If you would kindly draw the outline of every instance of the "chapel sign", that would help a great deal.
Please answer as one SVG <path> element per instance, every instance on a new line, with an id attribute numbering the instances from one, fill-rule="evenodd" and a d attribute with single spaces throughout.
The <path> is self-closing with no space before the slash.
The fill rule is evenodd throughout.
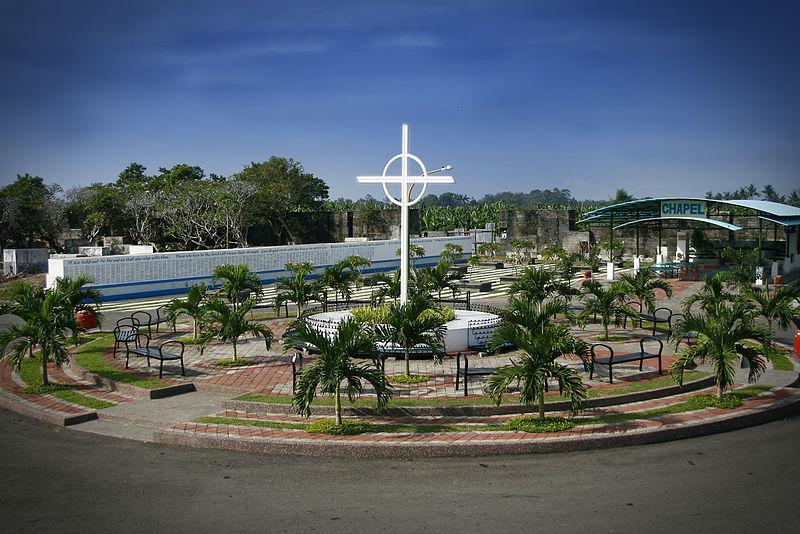
<path id="1" fill-rule="evenodd" d="M 707 218 L 707 205 L 706 201 L 698 200 L 661 200 L 660 217 L 680 217 Z"/>

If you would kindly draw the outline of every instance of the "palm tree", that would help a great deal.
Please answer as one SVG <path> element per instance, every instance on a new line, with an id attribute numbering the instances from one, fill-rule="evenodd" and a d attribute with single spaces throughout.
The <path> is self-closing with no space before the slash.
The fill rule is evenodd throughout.
<path id="1" fill-rule="evenodd" d="M 455 296 L 459 289 L 455 282 L 463 278 L 459 272 L 451 270 L 452 264 L 447 261 L 440 261 L 436 266 L 420 269 L 417 275 L 418 279 L 417 284 L 423 286 L 425 290 L 437 292 L 437 300 L 441 301 L 441 295 L 443 290 L 450 289 Z M 418 280 L 423 279 L 423 281 Z"/>
<path id="2" fill-rule="evenodd" d="M 656 277 L 651 269 L 647 268 L 642 268 L 634 274 L 626 273 L 621 275 L 620 280 L 627 294 L 636 297 L 639 303 L 646 307 L 647 311 L 652 314 L 655 308 L 656 302 L 655 289 L 661 290 L 666 294 L 668 298 L 671 298 L 673 293 L 671 284 L 667 281 Z"/>
<path id="3" fill-rule="evenodd" d="M 243 264 L 238 265 L 224 264 L 215 268 L 213 272 L 214 278 L 213 284 L 221 282 L 219 293 L 225 297 L 232 305 L 235 310 L 243 296 L 246 292 L 255 299 L 260 299 L 262 292 L 262 283 L 258 275 L 251 271 L 248 266 Z"/>
<path id="4" fill-rule="evenodd" d="M 72 314 L 73 316 L 82 311 L 88 311 L 96 316 L 98 315 L 93 306 L 98 304 L 102 301 L 102 296 L 101 292 L 95 289 L 83 287 L 94 282 L 93 276 L 85 275 L 81 275 L 75 278 L 57 278 L 55 282 L 55 288 L 63 297 L 65 310 Z M 73 332 L 73 343 L 77 345 L 78 341 L 78 331 Z"/>
<path id="5" fill-rule="evenodd" d="M 388 310 L 386 323 L 377 326 L 377 337 L 383 342 L 395 344 L 403 349 L 405 360 L 405 376 L 410 376 L 410 355 L 413 347 L 420 344 L 429 346 L 432 350 L 435 362 L 440 362 L 444 352 L 445 321 L 439 314 L 423 313 L 433 307 L 429 297 L 421 294 L 416 294 L 404 305 L 397 303 L 391 303 Z"/>
<path id="6" fill-rule="evenodd" d="M 749 381 L 755 381 L 765 368 L 765 351 L 771 340 L 769 332 L 755 322 L 755 313 L 751 303 L 743 299 L 738 299 L 732 302 L 722 302 L 705 310 L 705 315 L 695 315 L 691 310 L 687 310 L 683 319 L 676 326 L 676 338 L 680 339 L 689 332 L 696 336 L 696 343 L 680 352 L 670 368 L 672 375 L 682 384 L 684 370 L 693 367 L 697 359 L 702 363 L 709 360 L 714 367 L 718 398 L 722 396 L 724 390 L 733 384 L 735 371 L 741 355 L 749 365 Z M 743 345 L 746 340 L 756 341 L 759 345 Z"/>
<path id="7" fill-rule="evenodd" d="M 771 338 L 773 334 L 773 322 L 777 322 L 780 327 L 786 329 L 793 323 L 796 327 L 800 328 L 800 315 L 794 306 L 800 295 L 800 291 L 791 286 L 781 286 L 770 295 L 767 290 L 760 288 L 746 288 L 745 295 L 756 307 L 756 316 L 764 317 L 767 322 L 769 334 Z"/>
<path id="8" fill-rule="evenodd" d="M 334 297 L 337 303 L 339 294 L 341 294 L 343 299 L 348 300 L 352 294 L 351 285 L 354 284 L 358 277 L 357 271 L 352 270 L 346 260 L 344 260 L 325 268 L 319 278 L 319 283 L 330 288 L 334 291 Z"/>
<path id="9" fill-rule="evenodd" d="M 166 314 L 169 321 L 174 325 L 180 315 L 186 315 L 192 319 L 193 335 L 193 340 L 197 341 L 200 331 L 200 327 L 205 309 L 205 304 L 207 296 L 207 286 L 203 284 L 189 286 L 187 293 L 187 297 L 184 299 L 177 298 L 170 301 L 166 306 Z"/>
<path id="10" fill-rule="evenodd" d="M 624 316 L 635 318 L 637 313 L 624 303 L 626 295 L 625 287 L 618 282 L 614 282 L 606 288 L 598 282 L 593 280 L 588 280 L 583 283 L 584 293 L 580 298 L 585 306 L 580 315 L 580 319 L 586 324 L 590 317 L 599 315 L 603 326 L 605 341 L 609 338 L 608 328 L 613 318 Z"/>
<path id="11" fill-rule="evenodd" d="M 275 307 L 277 311 L 286 302 L 294 302 L 297 308 L 296 313 L 298 320 L 301 315 L 303 307 L 318 297 L 317 285 L 308 281 L 307 277 L 313 270 L 311 263 L 305 262 L 294 264 L 290 262 L 285 265 L 286 270 L 294 275 L 291 277 L 281 277 L 277 280 L 276 287 L 278 291 L 275 301 Z"/>
<path id="12" fill-rule="evenodd" d="M 377 396 L 378 409 L 385 407 L 393 389 L 380 369 L 364 364 L 354 363 L 354 358 L 368 356 L 374 353 L 374 340 L 369 329 L 351 317 L 343 321 L 339 324 L 335 335 L 330 338 L 302 321 L 297 322 L 297 326 L 286 340 L 288 344 L 308 343 L 316 347 L 320 353 L 313 365 L 304 369 L 297 382 L 293 399 L 293 403 L 300 413 L 306 416 L 310 416 L 310 407 L 319 388 L 323 394 L 332 394 L 334 398 L 334 406 L 337 426 L 342 424 L 341 392 L 343 381 L 348 399 L 352 402 L 363 393 L 364 382 L 370 383 Z"/>
<path id="13" fill-rule="evenodd" d="M 553 272 L 548 270 L 538 269 L 535 267 L 526 267 L 522 272 L 518 279 L 513 282 L 508 290 L 508 295 L 513 296 L 518 295 L 528 299 L 533 300 L 541 304 L 546 300 L 558 294 L 566 296 L 572 293 L 574 290 L 568 283 L 557 280 Z"/>
<path id="14" fill-rule="evenodd" d="M 444 261 L 448 261 L 452 263 L 455 263 L 463 258 L 463 247 L 460 245 L 451 243 L 447 243 L 443 248 L 440 254 L 440 258 Z"/>
<path id="15" fill-rule="evenodd" d="M 504 322 L 516 325 L 529 331 L 538 332 L 543 332 L 548 324 L 561 313 L 571 318 L 570 312 L 566 301 L 562 299 L 556 299 L 543 303 L 527 296 L 514 295 L 509 298 L 507 307 L 503 314 Z"/>
<path id="16" fill-rule="evenodd" d="M 725 277 L 721 274 L 717 274 L 712 277 L 706 278 L 702 287 L 698 292 L 684 299 L 682 305 L 685 313 L 691 310 L 694 304 L 699 302 L 701 309 L 707 312 L 723 303 L 732 301 L 733 297 L 730 293 L 726 292 L 724 285 Z"/>
<path id="17" fill-rule="evenodd" d="M 42 366 L 42 377 L 43 385 L 49 385 L 47 366 L 51 361 L 60 367 L 62 363 L 68 360 L 67 343 L 67 332 L 74 336 L 83 330 L 78 324 L 70 305 L 72 295 L 66 292 L 67 283 L 48 289 L 41 288 L 18 282 L 11 288 L 8 302 L 0 304 L 0 315 L 9 314 L 17 316 L 24 323 L 12 325 L 0 334 L 0 356 L 8 358 L 14 367 L 19 368 L 26 356 L 33 358 L 33 350 L 39 347 Z"/>
<path id="18" fill-rule="evenodd" d="M 342 260 L 353 273 L 351 282 L 355 285 L 356 289 L 360 288 L 363 282 L 363 270 L 366 268 L 371 267 L 372 261 L 364 257 L 356 255 L 352 255 Z"/>
<path id="19" fill-rule="evenodd" d="M 400 271 L 398 270 L 391 273 L 381 272 L 371 276 L 368 280 L 369 285 L 375 288 L 371 295 L 371 299 L 374 305 L 378 305 L 383 304 L 386 299 L 398 299 L 400 295 Z M 414 271 L 410 271 L 412 274 Z"/>
<path id="20" fill-rule="evenodd" d="M 527 405 L 538 403 L 539 417 L 542 421 L 545 416 L 545 407 L 544 394 L 547 388 L 547 379 L 555 379 L 558 383 L 559 390 L 570 399 L 572 412 L 576 412 L 587 395 L 585 386 L 579 374 L 574 370 L 556 361 L 558 357 L 568 354 L 576 354 L 584 358 L 588 353 L 588 344 L 574 338 L 567 325 L 552 323 L 546 311 L 538 311 L 531 305 L 527 310 L 528 316 L 520 316 L 520 323 L 525 323 L 533 328 L 507 321 L 500 325 L 492 335 L 490 347 L 496 349 L 507 344 L 512 344 L 524 352 L 518 362 L 498 368 L 487 380 L 485 391 L 499 405 L 502 400 L 502 395 L 514 381 L 520 383 L 520 402 Z"/>
<path id="21" fill-rule="evenodd" d="M 223 300 L 218 297 L 213 297 L 205 304 L 205 312 L 202 319 L 206 327 L 199 339 L 203 348 L 213 338 L 217 338 L 224 342 L 232 343 L 234 360 L 238 359 L 237 348 L 238 340 L 242 335 L 250 334 L 257 338 L 263 338 L 267 349 L 269 349 L 273 340 L 273 334 L 269 327 L 247 319 L 247 314 L 255 305 L 255 301 L 251 296 L 244 300 L 238 308 L 232 308 Z"/>

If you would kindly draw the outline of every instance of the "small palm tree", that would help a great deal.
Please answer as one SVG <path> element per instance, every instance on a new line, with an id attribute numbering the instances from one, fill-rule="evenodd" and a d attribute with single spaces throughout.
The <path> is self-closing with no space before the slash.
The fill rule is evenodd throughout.
<path id="1" fill-rule="evenodd" d="M 200 327 L 205 309 L 208 287 L 204 284 L 190 285 L 187 292 L 187 297 L 184 299 L 177 298 L 170 301 L 166 306 L 166 315 L 168 320 L 174 325 L 180 315 L 184 315 L 192 318 L 193 336 L 193 340 L 197 340 L 200 333 Z"/>
<path id="2" fill-rule="evenodd" d="M 744 294 L 756 307 L 757 316 L 762 317 L 767 321 L 769 336 L 773 336 L 773 323 L 777 322 L 780 327 L 786 329 L 792 324 L 800 329 L 800 315 L 795 307 L 796 302 L 800 296 L 800 291 L 791 286 L 781 286 L 770 295 L 766 289 L 748 287 Z"/>
<path id="3" fill-rule="evenodd" d="M 702 287 L 698 292 L 684 299 L 682 305 L 685 313 L 689 312 L 695 303 L 700 303 L 701 309 L 707 312 L 723 303 L 729 302 L 733 300 L 733 296 L 725 290 L 724 282 L 726 281 L 722 274 L 717 274 L 712 277 L 706 278 Z"/>
<path id="4" fill-rule="evenodd" d="M 351 282 L 355 285 L 356 289 L 360 288 L 363 283 L 363 270 L 366 268 L 371 267 L 372 261 L 364 257 L 356 255 L 352 255 L 342 260 L 353 273 Z"/>
<path id="5" fill-rule="evenodd" d="M 391 273 L 381 272 L 371 276 L 368 280 L 369 285 L 375 288 L 372 293 L 371 298 L 374 305 L 380 305 L 384 303 L 386 299 L 398 299 L 400 295 L 400 271 L 397 270 Z"/>
<path id="6" fill-rule="evenodd" d="M 451 243 L 447 243 L 443 248 L 440 257 L 443 261 L 448 261 L 452 263 L 455 263 L 463 258 L 463 247 L 460 245 Z"/>
<path id="7" fill-rule="evenodd" d="M 238 265 L 224 264 L 215 268 L 213 272 L 214 278 L 213 284 L 221 283 L 219 293 L 225 297 L 232 305 L 235 310 L 238 306 L 243 294 L 247 293 L 255 299 L 260 299 L 262 292 L 262 283 L 258 275 L 250 270 L 248 266 L 243 264 Z"/>
<path id="8" fill-rule="evenodd" d="M 318 294 L 317 285 L 309 281 L 307 277 L 313 270 L 312 264 L 305 262 L 296 264 L 286 263 L 285 269 L 294 275 L 291 277 L 281 277 L 277 280 L 276 287 L 278 291 L 275 301 L 275 307 L 277 311 L 286 302 L 294 302 L 297 308 L 296 313 L 297 318 L 300 318 L 304 306 L 317 298 Z"/>
<path id="9" fill-rule="evenodd" d="M 521 271 L 520 277 L 511 284 L 508 290 L 509 296 L 520 296 L 542 304 L 548 299 L 556 295 L 571 295 L 574 290 L 568 283 L 558 280 L 552 271 L 531 267 L 527 267 Z"/>
<path id="10" fill-rule="evenodd" d="M 436 266 L 420 269 L 417 274 L 418 280 L 417 284 L 422 286 L 426 291 L 432 291 L 437 293 L 437 300 L 441 301 L 443 291 L 447 289 L 451 290 L 454 295 L 460 290 L 456 282 L 464 277 L 458 272 L 451 270 L 452 264 L 447 261 L 440 261 Z M 420 285 L 420 279 L 424 280 Z"/>
<path id="11" fill-rule="evenodd" d="M 751 303 L 742 298 L 731 301 L 724 301 L 706 309 L 705 315 L 695 315 L 690 309 L 685 312 L 683 320 L 676 325 L 676 338 L 680 339 L 689 332 L 696 336 L 696 344 L 683 350 L 670 367 L 671 374 L 682 384 L 684 370 L 693 367 L 697 359 L 702 363 L 709 360 L 714 367 L 717 390 L 717 396 L 721 397 L 724 391 L 733 384 L 736 366 L 742 356 L 749 365 L 749 381 L 755 381 L 765 368 L 765 351 L 771 340 L 769 332 L 755 322 L 755 313 Z M 759 345 L 743 345 L 746 340 L 756 341 Z"/>
<path id="12" fill-rule="evenodd" d="M 72 314 L 73 316 L 82 311 L 89 311 L 97 317 L 98 314 L 93 306 L 99 304 L 102 300 L 102 295 L 100 291 L 85 286 L 94 282 L 93 276 L 85 275 L 81 275 L 74 278 L 57 278 L 55 282 L 55 290 L 61 294 L 64 301 L 65 310 Z M 77 345 L 78 339 L 78 332 L 73 332 L 73 343 Z"/>
<path id="13" fill-rule="evenodd" d="M 432 350 L 435 362 L 441 362 L 444 351 L 445 321 L 439 314 L 424 313 L 433 307 L 432 303 L 427 295 L 416 294 L 404 305 L 393 303 L 389 305 L 386 322 L 377 326 L 377 338 L 384 342 L 395 344 L 403 349 L 405 360 L 404 376 L 410 376 L 410 355 L 414 346 L 421 344 L 429 346 Z"/>
<path id="14" fill-rule="evenodd" d="M 626 291 L 624 286 L 617 281 L 606 287 L 594 280 L 588 280 L 583 283 L 584 292 L 580 298 L 585 306 L 581 313 L 580 318 L 584 326 L 592 316 L 600 316 L 604 332 L 604 339 L 608 340 L 609 332 L 609 326 L 613 318 L 625 316 L 635 319 L 637 315 L 635 311 L 625 304 Z"/>
<path id="15" fill-rule="evenodd" d="M 286 342 L 291 345 L 302 343 L 308 343 L 316 347 L 320 353 L 313 365 L 304 369 L 297 382 L 293 399 L 293 403 L 300 413 L 306 416 L 310 416 L 310 407 L 319 389 L 322 393 L 334 395 L 334 406 L 337 426 L 342 424 L 341 394 L 343 381 L 348 399 L 352 402 L 363 393 L 364 382 L 369 383 L 375 392 L 379 409 L 385 407 L 391 395 L 392 388 L 381 369 L 365 364 L 354 363 L 354 358 L 371 356 L 374 352 L 374 340 L 369 329 L 351 317 L 343 321 L 339 324 L 335 335 L 330 338 L 311 327 L 303 321 L 299 321 Z"/>
<path id="16" fill-rule="evenodd" d="M 498 368 L 487 380 L 485 391 L 499 405 L 502 400 L 502 395 L 514 381 L 520 383 L 520 402 L 526 405 L 538 404 L 539 417 L 542 421 L 545 416 L 545 403 L 544 396 L 548 379 L 556 379 L 560 391 L 570 399 L 572 413 L 577 412 L 587 395 L 585 386 L 579 374 L 574 370 L 556 361 L 558 357 L 568 354 L 575 354 L 585 357 L 588 353 L 588 347 L 586 343 L 573 337 L 568 326 L 549 322 L 548 318 L 530 308 L 531 314 L 539 317 L 529 316 L 525 322 L 543 326 L 533 330 L 507 321 L 496 329 L 492 336 L 490 347 L 497 348 L 510 343 L 524 352 L 518 362 Z"/>
<path id="17" fill-rule="evenodd" d="M 352 294 L 351 286 L 355 283 L 358 277 L 357 271 L 352 270 L 345 259 L 324 269 L 320 276 L 319 283 L 330 288 L 334 291 L 334 299 L 338 302 L 339 293 L 344 300 L 349 300 Z"/>
<path id="18" fill-rule="evenodd" d="M 267 349 L 269 349 L 273 340 L 273 334 L 269 327 L 247 319 L 247 314 L 255 305 L 255 300 L 250 297 L 244 300 L 238 308 L 233 308 L 225 301 L 217 297 L 213 297 L 205 304 L 205 312 L 202 319 L 206 329 L 199 338 L 203 348 L 213 338 L 217 338 L 224 342 L 232 343 L 234 360 L 238 359 L 237 346 L 239 338 L 246 334 L 250 334 L 257 338 L 263 338 Z"/>
<path id="19" fill-rule="evenodd" d="M 641 268 L 636 274 L 627 273 L 621 274 L 620 281 L 624 286 L 626 293 L 637 298 L 638 302 L 644 306 L 648 312 L 653 313 L 656 305 L 656 297 L 655 290 L 662 290 L 668 297 L 672 297 L 672 285 L 667 281 L 656 277 L 651 269 L 647 268 Z"/>
<path id="20" fill-rule="evenodd" d="M 66 283 L 48 290 L 19 282 L 11 288 L 8 302 L 0 304 L 0 315 L 9 314 L 16 316 L 24 322 L 10 326 L 0 334 L 0 357 L 8 358 L 14 367 L 19 368 L 26 356 L 33 358 L 34 349 L 39 348 L 42 365 L 42 377 L 43 385 L 49 385 L 47 366 L 50 361 L 60 367 L 68 359 L 67 344 L 67 334 L 76 335 L 83 330 L 78 324 L 71 307 L 71 295 L 65 291 Z"/>
<path id="21" fill-rule="evenodd" d="M 509 298 L 507 307 L 503 314 L 503 318 L 505 322 L 516 325 L 529 331 L 536 332 L 543 332 L 547 326 L 560 314 L 566 315 L 568 319 L 572 318 L 567 302 L 562 299 L 556 299 L 543 303 L 535 299 L 524 296 L 515 295 Z"/>

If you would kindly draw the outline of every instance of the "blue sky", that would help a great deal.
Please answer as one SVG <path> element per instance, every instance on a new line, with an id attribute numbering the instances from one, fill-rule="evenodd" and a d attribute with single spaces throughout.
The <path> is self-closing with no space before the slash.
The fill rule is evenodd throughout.
<path id="1" fill-rule="evenodd" d="M 520 191 L 557 187 L 570 189 L 576 198 L 604 198 L 621 186 L 636 196 L 701 195 L 708 190 L 731 190 L 750 183 L 772 183 L 781 193 L 800 187 L 800 5 L 796 2 L 645 2 L 495 1 L 313 2 L 0 1 L 0 185 L 12 181 L 17 173 L 38 174 L 65 187 L 113 179 L 132 160 L 151 169 L 186 162 L 225 176 L 272 155 L 291 156 L 329 183 L 332 197 L 380 195 L 380 188 L 356 185 L 356 174 L 378 174 L 388 158 L 399 151 L 401 122 L 411 124 L 411 149 L 432 168 L 450 162 L 458 184 L 450 190 L 474 196 L 505 190 Z"/>

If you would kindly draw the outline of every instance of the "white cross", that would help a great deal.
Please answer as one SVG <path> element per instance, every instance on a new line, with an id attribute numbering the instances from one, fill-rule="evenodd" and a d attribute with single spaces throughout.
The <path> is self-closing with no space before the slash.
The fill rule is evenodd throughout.
<path id="1" fill-rule="evenodd" d="M 400 304 L 406 304 L 408 294 L 409 256 L 410 234 L 408 208 L 421 200 L 425 194 L 428 183 L 445 184 L 454 183 L 454 178 L 450 176 L 430 176 L 423 162 L 416 156 L 409 152 L 409 128 L 407 124 L 402 124 L 402 152 L 391 158 L 385 165 L 382 176 L 357 176 L 358 183 L 381 183 L 388 200 L 401 208 L 401 222 L 400 235 L 401 239 L 400 276 L 401 287 L 400 294 Z M 409 159 L 417 163 L 422 171 L 421 176 L 408 176 L 408 165 Z M 401 160 L 401 176 L 387 176 L 391 164 L 399 159 Z M 389 191 L 387 185 L 398 183 L 401 187 L 400 199 L 395 198 Z M 411 194 L 414 184 L 422 183 L 422 189 L 418 195 L 412 199 Z"/>

